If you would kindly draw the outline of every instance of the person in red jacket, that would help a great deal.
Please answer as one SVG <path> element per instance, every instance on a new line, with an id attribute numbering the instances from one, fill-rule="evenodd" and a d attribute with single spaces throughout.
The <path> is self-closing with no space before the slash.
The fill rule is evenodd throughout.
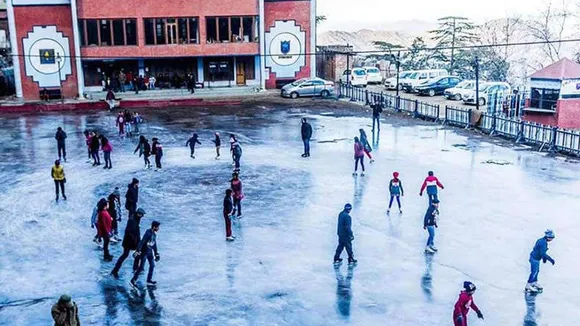
<path id="1" fill-rule="evenodd" d="M 98 221 L 97 225 L 98 231 L 98 235 L 103 239 L 104 261 L 112 261 L 113 257 L 109 252 L 110 235 L 112 228 L 112 219 L 110 215 L 107 210 L 108 208 L 108 203 L 106 199 L 102 198 L 97 205 L 98 209 Z"/>
<path id="2" fill-rule="evenodd" d="M 439 181 L 437 177 L 435 177 L 433 171 L 429 171 L 427 176 L 422 185 L 420 192 L 420 196 L 422 196 L 423 192 L 427 189 L 427 194 L 429 198 L 429 205 L 431 205 L 434 200 L 438 200 L 438 191 L 437 186 L 444 190 L 444 187 Z"/>
<path id="3" fill-rule="evenodd" d="M 242 183 L 240 179 L 239 178 L 239 174 L 237 173 L 233 173 L 232 175 L 231 184 L 231 188 L 233 192 L 233 203 L 234 207 L 232 215 L 236 214 L 237 211 L 237 217 L 238 219 L 242 218 L 242 209 L 241 202 L 244 197 L 244 195 L 242 189 Z"/>
<path id="4" fill-rule="evenodd" d="M 453 318 L 454 326 L 467 326 L 467 316 L 471 307 L 480 319 L 484 319 L 483 314 L 474 302 L 472 296 L 476 290 L 476 286 L 472 283 L 468 281 L 464 281 L 464 290 L 462 290 L 456 303 L 454 307 Z"/>

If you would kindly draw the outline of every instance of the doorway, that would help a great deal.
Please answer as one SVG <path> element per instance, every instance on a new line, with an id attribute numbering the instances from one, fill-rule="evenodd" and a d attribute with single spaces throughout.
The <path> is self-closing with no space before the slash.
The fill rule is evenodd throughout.
<path id="1" fill-rule="evenodd" d="M 241 85 L 246 85 L 246 73 L 245 75 L 246 67 L 245 62 L 241 60 L 237 60 L 236 65 L 237 63 L 236 70 L 236 85 L 240 86 Z"/>

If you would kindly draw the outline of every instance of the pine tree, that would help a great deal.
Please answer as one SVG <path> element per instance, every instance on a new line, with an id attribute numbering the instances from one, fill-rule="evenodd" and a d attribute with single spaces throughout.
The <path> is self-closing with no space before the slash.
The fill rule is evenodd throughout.
<path id="1" fill-rule="evenodd" d="M 434 57 L 445 62 L 449 62 L 449 72 L 453 73 L 455 66 L 455 56 L 456 48 L 459 47 L 472 44 L 479 39 L 475 32 L 475 25 L 468 18 L 462 17 L 451 16 L 438 19 L 439 23 L 439 28 L 428 33 L 432 34 L 432 40 L 437 41 L 437 48 L 451 48 L 451 54 L 448 58 L 444 50 L 435 51 Z"/>

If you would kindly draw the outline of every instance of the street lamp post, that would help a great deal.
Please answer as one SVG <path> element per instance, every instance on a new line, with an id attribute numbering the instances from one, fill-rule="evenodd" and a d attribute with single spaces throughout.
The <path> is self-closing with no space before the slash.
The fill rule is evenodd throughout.
<path id="1" fill-rule="evenodd" d="M 56 56 L 56 60 L 58 65 L 58 68 L 59 84 L 60 92 L 61 102 L 64 102 L 63 90 L 62 86 L 61 71 L 61 63 L 62 59 L 60 55 L 61 54 L 57 52 Z"/>

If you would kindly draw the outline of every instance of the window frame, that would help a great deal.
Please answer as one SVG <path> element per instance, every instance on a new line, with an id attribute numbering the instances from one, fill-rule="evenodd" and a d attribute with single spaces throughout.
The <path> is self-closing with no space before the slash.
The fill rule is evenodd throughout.
<path id="1" fill-rule="evenodd" d="M 145 36 L 149 34 L 148 30 L 152 23 L 153 43 L 149 43 L 146 36 L 145 39 L 145 46 L 165 46 L 186 45 L 199 44 L 199 17 L 195 16 L 188 16 L 184 17 L 178 16 L 173 17 L 144 17 L 143 20 L 144 29 L 143 31 Z M 176 43 L 169 43 L 170 37 L 169 39 L 168 26 L 176 25 Z M 162 27 L 160 32 L 163 37 L 163 43 L 159 43 L 158 26 L 160 23 Z M 185 22 L 185 29 L 181 31 L 181 22 Z M 195 31 L 192 32 L 192 21 L 194 21 Z M 181 34 L 185 31 L 185 35 Z M 195 36 L 191 33 L 195 32 Z"/>
<path id="2" fill-rule="evenodd" d="M 131 46 L 138 46 L 137 18 L 101 18 L 99 19 L 79 19 L 79 31 L 82 35 L 80 42 L 81 47 L 108 47 Z M 123 31 L 122 30 L 123 40 L 122 44 L 115 44 L 116 39 L 114 30 L 115 22 L 119 22 L 121 20 Z M 131 23 L 135 24 L 135 44 L 129 44 L 129 38 L 127 32 L 127 24 Z M 102 22 L 107 22 L 109 30 L 108 34 L 109 40 L 108 44 L 104 45 L 101 28 Z M 96 42 L 90 42 L 91 38 L 95 37 L 94 33 L 89 34 L 88 27 L 91 24 L 96 24 L 96 38 Z"/>

